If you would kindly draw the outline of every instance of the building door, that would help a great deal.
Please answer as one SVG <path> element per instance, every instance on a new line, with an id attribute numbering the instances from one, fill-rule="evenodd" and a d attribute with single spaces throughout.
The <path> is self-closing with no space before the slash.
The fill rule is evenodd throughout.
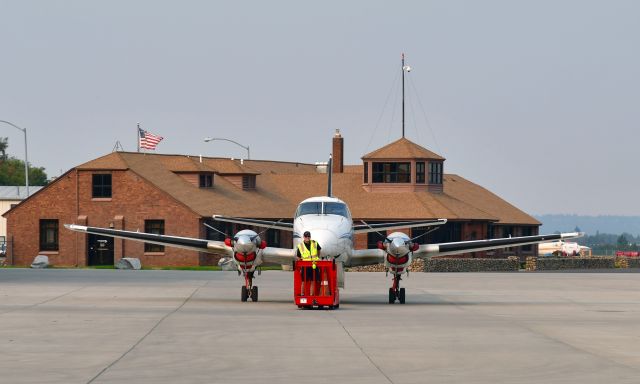
<path id="1" fill-rule="evenodd" d="M 114 265 L 114 241 L 113 237 L 110 237 L 92 234 L 88 234 L 88 266 Z"/>

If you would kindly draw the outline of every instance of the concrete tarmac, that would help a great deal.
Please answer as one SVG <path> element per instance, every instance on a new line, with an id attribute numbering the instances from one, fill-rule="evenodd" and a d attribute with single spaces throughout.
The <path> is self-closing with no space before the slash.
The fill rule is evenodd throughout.
<path id="1" fill-rule="evenodd" d="M 407 304 L 387 304 L 390 281 L 383 273 L 348 273 L 339 310 L 299 310 L 292 302 L 292 273 L 268 270 L 255 281 L 260 288 L 260 302 L 240 302 L 241 279 L 234 272 L 0 269 L 0 383 L 343 383 L 640 383 L 640 273 L 415 273 L 403 281 L 407 291 Z"/>

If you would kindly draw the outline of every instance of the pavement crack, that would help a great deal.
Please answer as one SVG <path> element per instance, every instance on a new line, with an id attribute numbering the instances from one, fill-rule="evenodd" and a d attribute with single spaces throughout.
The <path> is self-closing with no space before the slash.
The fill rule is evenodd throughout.
<path id="1" fill-rule="evenodd" d="M 209 282 L 206 282 L 195 288 L 191 294 L 177 307 L 173 310 L 169 312 L 159 319 L 153 327 L 144 335 L 132 346 L 119 357 L 111 363 L 104 368 L 97 374 L 86 383 L 88 384 L 92 383 L 104 373 L 120 361 L 138 346 L 167 318 L 178 311 L 193 297 L 195 293 L 207 284 Z"/>
<path id="2" fill-rule="evenodd" d="M 380 374 L 384 376 L 389 383 L 393 384 L 393 382 L 389 376 L 383 371 L 365 351 L 363 348 L 356 340 L 340 320 L 340 319 L 332 313 L 330 314 L 340 325 L 346 334 L 347 334 L 354 344 L 369 361 L 377 370 Z"/>
<path id="3" fill-rule="evenodd" d="M 43 301 L 41 302 L 30 305 L 23 307 L 17 308 L 3 312 L 0 313 L 0 315 L 4 315 L 10 313 L 18 311 L 27 310 L 47 303 L 51 302 L 79 291 L 88 287 L 84 286 L 83 286 L 76 289 L 72 290 L 60 295 L 54 297 Z"/>

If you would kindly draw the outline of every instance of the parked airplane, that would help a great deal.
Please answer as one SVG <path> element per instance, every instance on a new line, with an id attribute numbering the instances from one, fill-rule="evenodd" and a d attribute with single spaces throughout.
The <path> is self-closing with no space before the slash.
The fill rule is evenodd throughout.
<path id="1" fill-rule="evenodd" d="M 405 228 L 432 227 L 427 233 L 446 223 L 446 219 L 427 220 L 372 224 L 354 224 L 347 203 L 331 195 L 331 172 L 329 172 L 328 195 L 308 198 L 299 204 L 292 223 L 269 221 L 213 215 L 215 220 L 252 226 L 280 229 L 293 232 L 293 248 L 269 247 L 254 230 L 244 229 L 224 241 L 219 241 L 154 234 L 68 224 L 64 226 L 71 230 L 211 253 L 221 253 L 233 258 L 239 273 L 245 277 L 245 283 L 241 290 L 241 301 L 251 298 L 253 302 L 258 300 L 258 287 L 253 284 L 255 269 L 264 263 L 291 265 L 297 259 L 296 250 L 304 232 L 309 231 L 322 248 L 321 257 L 334 259 L 338 266 L 338 285 L 344 288 L 344 267 L 350 267 L 383 263 L 393 277 L 393 283 L 389 290 L 389 303 L 405 303 L 405 289 L 400 287 L 401 278 L 414 258 L 426 258 L 540 243 L 583 236 L 581 233 L 568 233 L 431 244 L 419 244 L 403 232 L 394 232 L 386 236 L 376 249 L 354 249 L 353 239 L 355 234 Z M 331 161 L 327 168 L 331 170 Z"/>

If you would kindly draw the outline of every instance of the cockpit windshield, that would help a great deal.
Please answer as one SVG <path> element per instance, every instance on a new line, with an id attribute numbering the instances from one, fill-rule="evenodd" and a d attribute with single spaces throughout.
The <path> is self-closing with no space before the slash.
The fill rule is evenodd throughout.
<path id="1" fill-rule="evenodd" d="M 327 214 L 339 215 L 345 217 L 345 218 L 349 218 L 349 214 L 348 209 L 346 205 L 342 203 L 332 202 L 327 202 L 325 203 L 324 204 L 324 213 Z"/>
<path id="2" fill-rule="evenodd" d="M 296 218 L 300 216 L 307 215 L 315 215 L 326 214 L 337 215 L 342 216 L 346 218 L 350 218 L 350 214 L 348 208 L 344 203 L 334 202 L 306 202 L 299 205 L 295 215 Z"/>
<path id="3" fill-rule="evenodd" d="M 303 215 L 312 215 L 310 214 L 318 215 L 322 213 L 322 202 L 307 202 L 299 205 L 295 216 L 296 218 Z"/>

